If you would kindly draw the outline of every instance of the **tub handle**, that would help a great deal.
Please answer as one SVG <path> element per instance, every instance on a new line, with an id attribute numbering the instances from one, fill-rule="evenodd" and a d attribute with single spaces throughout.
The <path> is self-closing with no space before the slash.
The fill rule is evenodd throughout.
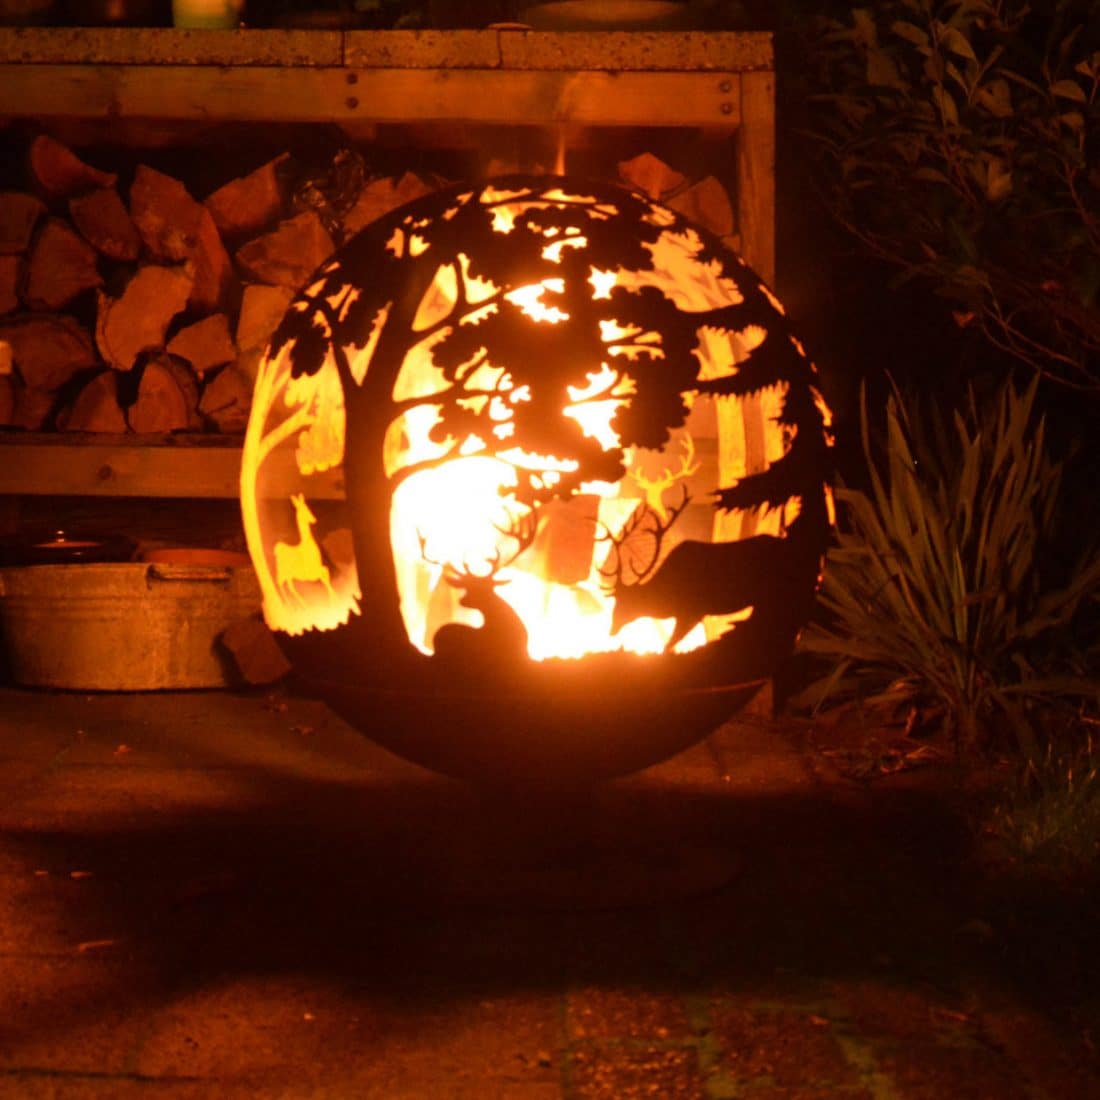
<path id="1" fill-rule="evenodd" d="M 222 585 L 228 585 L 232 579 L 232 572 L 228 567 L 193 564 L 155 562 L 149 564 L 146 573 L 147 586 L 152 587 L 155 582 L 204 582 Z"/>

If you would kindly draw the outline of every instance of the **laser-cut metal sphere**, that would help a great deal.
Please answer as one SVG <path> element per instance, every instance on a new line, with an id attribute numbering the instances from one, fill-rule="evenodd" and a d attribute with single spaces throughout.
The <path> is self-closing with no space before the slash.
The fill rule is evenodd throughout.
<path id="1" fill-rule="evenodd" d="M 449 187 L 393 211 L 344 244 L 292 303 L 260 365 L 242 463 L 242 512 L 268 621 L 297 668 L 338 711 L 383 745 L 430 768 L 479 781 L 559 782 L 619 774 L 656 762 L 706 735 L 743 703 L 789 651 L 812 606 L 829 522 L 827 411 L 817 391 L 815 372 L 772 293 L 721 241 L 668 208 L 613 184 L 567 178 L 518 176 Z"/>

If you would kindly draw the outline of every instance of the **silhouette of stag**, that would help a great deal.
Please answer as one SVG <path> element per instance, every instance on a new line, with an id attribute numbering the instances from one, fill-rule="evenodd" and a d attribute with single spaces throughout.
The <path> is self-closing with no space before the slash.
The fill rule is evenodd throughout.
<path id="1" fill-rule="evenodd" d="M 274 548 L 275 574 L 277 586 L 302 607 L 306 601 L 296 586 L 301 583 L 320 582 L 331 596 L 335 595 L 331 584 L 330 573 L 312 533 L 312 528 L 317 522 L 316 517 L 305 501 L 303 493 L 291 495 L 291 502 L 295 510 L 298 538 L 297 543 L 277 542 Z"/>
<path id="2" fill-rule="evenodd" d="M 615 599 L 611 628 L 612 636 L 629 623 L 640 618 L 675 619 L 675 625 L 665 647 L 668 652 L 706 615 L 725 615 L 774 603 L 804 571 L 807 555 L 796 539 L 766 535 L 754 536 L 737 541 L 719 543 L 685 540 L 674 546 L 662 560 L 660 552 L 663 540 L 689 500 L 686 489 L 679 505 L 669 510 L 667 520 L 662 520 L 648 505 L 642 505 L 620 534 L 604 536 L 613 545 L 614 565 L 610 570 L 601 570 Z M 622 546 L 646 522 L 654 543 L 651 559 L 639 568 L 632 564 L 633 581 L 623 580 Z"/>
<path id="3" fill-rule="evenodd" d="M 483 622 L 479 628 L 460 623 L 446 623 L 436 631 L 432 643 L 434 654 L 442 660 L 470 664 L 509 663 L 527 655 L 528 633 L 523 621 L 511 605 L 499 595 L 497 588 L 509 582 L 497 575 L 515 560 L 533 542 L 537 528 L 537 518 L 531 512 L 514 528 L 501 532 L 516 541 L 516 549 L 504 561 L 499 547 L 492 555 L 487 573 L 474 573 L 464 564 L 462 570 L 444 563 L 443 577 L 447 584 L 461 591 L 459 605 L 481 612 Z M 431 564 L 440 564 L 427 556 L 425 536 L 419 536 L 422 558 Z"/>

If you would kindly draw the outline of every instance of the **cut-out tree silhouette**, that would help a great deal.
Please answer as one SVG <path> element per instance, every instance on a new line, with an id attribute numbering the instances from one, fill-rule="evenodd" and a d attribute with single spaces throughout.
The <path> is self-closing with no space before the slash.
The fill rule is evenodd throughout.
<path id="1" fill-rule="evenodd" d="M 316 388 L 301 385 L 330 359 L 339 373 L 346 413 L 343 460 L 361 584 L 377 591 L 396 591 L 389 539 L 390 497 L 405 478 L 464 454 L 488 455 L 516 467 L 515 501 L 534 509 L 551 498 L 567 499 L 587 480 L 618 481 L 625 472 L 625 452 L 630 447 L 660 448 L 688 416 L 690 393 L 741 398 L 782 382 L 788 385 L 779 421 L 790 429 L 791 444 L 784 457 L 735 485 L 717 487 L 714 504 L 725 510 L 780 504 L 796 494 L 804 497 L 801 519 L 821 519 L 825 494 L 806 499 L 806 486 L 821 485 L 827 450 L 821 409 L 815 399 L 813 367 L 791 337 L 785 319 L 755 275 L 710 237 L 643 197 L 604 184 L 518 177 L 437 192 L 385 217 L 346 244 L 297 299 L 272 338 L 271 358 L 288 346 L 297 392 L 307 401 Z M 684 310 L 668 292 L 654 257 L 681 252 L 693 271 L 731 288 L 724 305 Z M 737 334 L 753 325 L 767 334 L 738 370 L 720 378 L 699 380 L 701 331 L 706 328 Z M 432 453 L 383 473 L 383 449 L 390 426 L 417 406 L 433 406 Z M 432 385 L 395 400 L 395 385 L 411 351 L 418 347 L 430 354 Z M 616 398 L 608 424 L 614 436 L 597 438 L 564 409 Z M 370 604 L 371 630 L 386 637 L 404 636 L 395 599 Z M 557 479 L 545 479 L 536 456 L 556 459 Z"/>

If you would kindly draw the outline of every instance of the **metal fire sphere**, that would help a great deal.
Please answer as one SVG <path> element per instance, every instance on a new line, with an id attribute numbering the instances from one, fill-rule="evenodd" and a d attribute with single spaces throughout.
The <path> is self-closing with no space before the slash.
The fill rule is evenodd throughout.
<path id="1" fill-rule="evenodd" d="M 241 509 L 268 621 L 296 668 L 336 710 L 382 745 L 421 764 L 481 783 L 563 783 L 624 773 L 658 761 L 706 735 L 746 701 L 789 651 L 812 606 L 830 520 L 828 415 L 811 365 L 771 291 L 713 235 L 646 197 L 607 183 L 559 177 L 509 177 L 449 187 L 393 211 L 344 244 L 291 304 L 260 365 L 243 455 Z"/>

